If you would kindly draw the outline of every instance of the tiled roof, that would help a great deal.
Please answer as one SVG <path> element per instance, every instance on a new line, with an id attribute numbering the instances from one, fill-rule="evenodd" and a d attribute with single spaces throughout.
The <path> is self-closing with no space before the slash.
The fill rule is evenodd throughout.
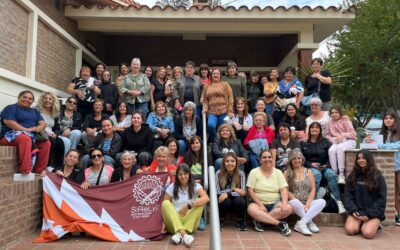
<path id="1" fill-rule="evenodd" d="M 254 1 L 232 0 L 227 0 L 225 6 L 222 1 L 222 6 L 213 7 L 209 6 L 199 5 L 201 6 L 193 5 L 185 10 L 189 11 L 193 9 L 201 10 L 206 9 L 212 10 L 216 9 L 244 11 L 245 10 L 249 11 L 258 10 L 262 11 L 269 10 L 275 11 L 280 10 L 288 11 L 291 10 L 297 10 L 301 11 L 307 9 L 312 11 L 317 10 L 321 10 L 326 11 L 330 10 L 339 11 L 345 11 L 349 9 L 344 9 L 339 5 L 292 5 L 288 6 L 280 5 L 273 6 L 271 5 L 267 5 L 265 1 Z M 119 8 L 128 9 L 138 9 L 136 10 L 147 9 L 151 10 L 153 9 L 164 9 L 157 5 L 152 5 L 139 4 L 133 5 L 126 7 L 119 4 L 110 0 L 103 0 L 79 1 L 73 0 L 66 3 L 75 8 L 79 8 L 83 6 L 89 9 L 96 8 L 102 9 L 107 8 L 115 9 Z M 186 9 L 183 7 L 173 8 L 170 6 L 163 8 L 165 9 Z M 246 2 L 246 5 L 241 5 L 239 4 Z M 278 1 L 281 2 L 286 2 L 284 1 Z"/>

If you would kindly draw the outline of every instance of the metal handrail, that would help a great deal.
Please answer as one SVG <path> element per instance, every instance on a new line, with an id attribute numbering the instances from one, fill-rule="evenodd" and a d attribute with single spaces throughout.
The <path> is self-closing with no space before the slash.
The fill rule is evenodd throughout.
<path id="1" fill-rule="evenodd" d="M 215 171 L 214 166 L 208 167 L 208 160 L 207 139 L 207 135 L 206 114 L 204 113 L 202 114 L 203 136 L 203 160 L 204 164 L 203 179 L 203 186 L 206 191 L 210 190 L 209 191 L 210 199 L 210 249 L 217 250 L 221 250 L 221 243 L 220 228 L 219 219 L 218 202 L 216 190 L 216 184 Z M 207 217 L 206 219 L 207 211 L 205 206 L 204 215 L 204 219 L 207 223 Z"/>
<path id="2" fill-rule="evenodd" d="M 208 175 L 208 160 L 207 141 L 207 131 L 206 118 L 206 114 L 204 113 L 202 113 L 202 117 L 203 133 L 203 161 L 204 165 L 203 170 L 204 168 L 203 175 L 203 181 L 204 179 L 203 186 L 204 190 L 208 191 L 209 186 Z"/>
<path id="3" fill-rule="evenodd" d="M 219 216 L 218 203 L 216 187 L 215 169 L 214 166 L 210 166 L 209 169 L 209 179 L 210 209 L 210 249 L 216 250 L 220 250 L 221 248 L 221 242 L 220 227 Z"/>

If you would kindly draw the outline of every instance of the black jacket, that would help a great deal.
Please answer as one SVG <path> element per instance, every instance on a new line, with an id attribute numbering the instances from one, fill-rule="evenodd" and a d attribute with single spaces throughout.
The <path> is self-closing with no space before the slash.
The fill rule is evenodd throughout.
<path id="1" fill-rule="evenodd" d="M 100 130 L 101 132 L 101 124 L 104 119 L 108 119 L 109 117 L 109 115 L 104 113 L 101 114 L 101 119 L 102 120 L 98 121 L 94 119 L 95 115 L 92 113 L 91 113 L 86 116 L 82 126 L 82 131 L 85 131 L 87 127 L 88 128 L 97 128 L 98 133 Z"/>
<path id="2" fill-rule="evenodd" d="M 365 181 L 365 176 L 361 175 L 356 178 L 356 183 L 354 191 L 350 191 L 348 183 L 345 187 L 345 194 L 344 205 L 348 213 L 351 214 L 357 212 L 361 215 L 366 216 L 371 219 L 376 218 L 380 219 L 382 222 L 385 218 L 385 212 L 386 204 L 387 188 L 385 180 L 381 173 L 378 170 L 375 177 L 378 182 L 378 189 L 371 192 L 369 192 L 364 183 Z M 345 182 L 349 183 L 349 180 Z"/>
<path id="3" fill-rule="evenodd" d="M 183 134 L 183 117 L 180 117 L 175 123 L 175 127 L 174 136 L 176 140 L 186 140 L 185 136 Z M 196 130 L 196 135 L 200 137 L 202 137 L 203 130 L 202 125 L 202 121 L 200 117 L 195 116 Z"/>
<path id="4" fill-rule="evenodd" d="M 113 133 L 113 138 L 112 138 L 110 151 L 104 151 L 104 154 L 113 157 L 115 157 L 116 154 L 119 153 L 122 145 L 122 139 L 120 135 L 118 133 L 114 132 Z M 103 133 L 98 133 L 92 142 L 88 144 L 85 148 L 85 152 L 88 153 L 93 148 L 103 148 L 105 138 Z"/>
<path id="5" fill-rule="evenodd" d="M 72 126 L 70 127 L 71 131 L 74 130 L 81 130 L 82 122 L 81 114 L 79 112 L 75 111 L 73 114 L 72 118 L 73 122 Z M 60 120 L 62 120 L 65 116 L 65 107 L 64 107 L 61 109 L 60 116 L 55 118 L 55 124 L 53 128 L 54 132 L 58 135 L 61 135 L 63 132 L 60 127 Z"/>
<path id="6" fill-rule="evenodd" d="M 233 142 L 226 144 L 225 143 L 222 139 L 218 139 L 218 140 L 212 143 L 211 153 L 214 161 L 218 159 L 219 158 L 223 158 L 226 152 L 223 152 L 224 149 L 233 150 L 237 157 L 242 157 L 247 159 L 248 157 L 247 151 L 243 148 L 241 141 L 237 139 Z"/>
<path id="7" fill-rule="evenodd" d="M 71 173 L 68 177 L 64 177 L 69 180 L 77 184 L 82 184 L 85 179 L 84 172 L 83 170 L 78 168 L 79 167 L 74 167 L 73 171 Z M 64 166 L 60 166 L 62 167 L 57 167 L 52 171 L 55 173 L 59 170 L 64 172 Z"/>
<path id="8" fill-rule="evenodd" d="M 130 151 L 134 151 L 138 154 L 142 152 L 148 152 L 152 154 L 153 139 L 153 134 L 151 130 L 147 124 L 141 124 L 141 129 L 137 132 L 134 131 L 133 126 L 124 130 L 122 138 L 123 151 L 127 150 Z"/>
<path id="9" fill-rule="evenodd" d="M 100 97 L 104 102 L 104 104 L 111 104 L 113 109 L 115 109 L 117 106 L 119 98 L 119 94 L 117 86 L 113 83 L 109 83 L 103 82 L 105 83 L 101 83 L 99 87 L 100 87 L 101 92 Z"/>
<path id="10" fill-rule="evenodd" d="M 331 144 L 328 139 L 324 138 L 322 140 L 318 141 L 315 143 L 309 142 L 311 141 L 302 142 L 300 143 L 301 149 L 302 152 L 305 158 L 305 167 L 309 168 L 311 167 L 311 163 L 318 163 L 322 166 L 324 165 L 328 167 L 330 167 L 328 151 L 331 146 Z"/>
<path id="11" fill-rule="evenodd" d="M 113 172 L 111 179 L 111 183 L 115 182 L 119 182 L 123 180 L 123 167 L 121 166 L 120 168 L 116 168 Z M 137 170 L 139 169 L 139 167 L 136 163 L 131 169 L 130 176 L 131 177 L 135 175 Z"/>

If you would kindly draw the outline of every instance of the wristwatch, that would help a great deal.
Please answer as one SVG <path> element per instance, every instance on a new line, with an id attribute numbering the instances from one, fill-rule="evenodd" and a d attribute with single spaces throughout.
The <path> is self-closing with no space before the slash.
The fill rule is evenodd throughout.
<path id="1" fill-rule="evenodd" d="M 187 206 L 189 210 L 192 209 L 192 204 L 191 203 L 187 203 Z"/>

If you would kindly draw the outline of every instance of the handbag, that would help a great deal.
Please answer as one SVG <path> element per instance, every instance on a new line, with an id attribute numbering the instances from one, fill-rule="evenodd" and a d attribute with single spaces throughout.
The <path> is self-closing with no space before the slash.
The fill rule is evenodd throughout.
<path id="1" fill-rule="evenodd" d="M 45 130 L 40 131 L 42 132 L 36 133 L 35 132 L 36 140 L 37 141 L 44 141 L 49 140 L 49 137 Z"/>
<path id="2" fill-rule="evenodd" d="M 259 155 L 261 154 L 261 151 L 269 149 L 268 143 L 266 139 L 252 139 L 254 140 L 250 140 L 248 144 L 251 150 L 254 154 Z"/>
<path id="3" fill-rule="evenodd" d="M 304 106 L 309 107 L 311 103 L 311 99 L 316 97 L 319 98 L 320 98 L 319 94 L 321 86 L 321 82 L 319 80 L 318 85 L 318 90 L 317 92 L 310 95 L 304 96 L 301 100 L 301 104 Z"/>

